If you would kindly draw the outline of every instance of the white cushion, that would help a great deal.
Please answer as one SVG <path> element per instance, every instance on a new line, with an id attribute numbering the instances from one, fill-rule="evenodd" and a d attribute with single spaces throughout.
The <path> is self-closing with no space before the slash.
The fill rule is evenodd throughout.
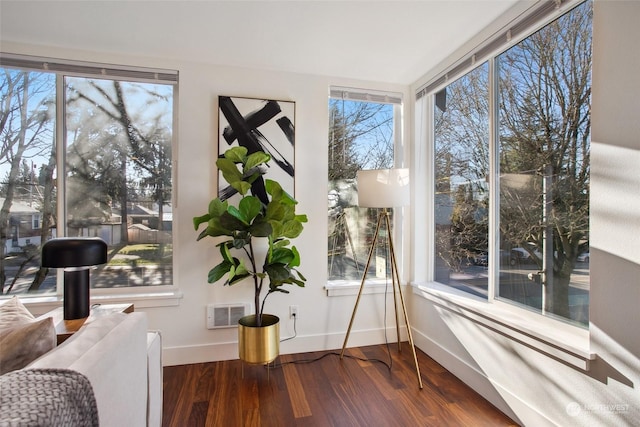
<path id="1" fill-rule="evenodd" d="M 0 330 L 1 330 L 13 327 L 17 325 L 33 321 L 35 318 L 22 303 L 18 297 L 15 296 L 0 305 Z"/>
<path id="2" fill-rule="evenodd" d="M 101 427 L 145 426 L 147 419 L 147 324 L 146 313 L 136 312 L 130 314 L 116 313 L 95 320 L 82 328 L 60 346 L 37 360 L 26 368 L 65 368 L 77 371 L 85 375 L 92 384 L 98 408 Z"/>

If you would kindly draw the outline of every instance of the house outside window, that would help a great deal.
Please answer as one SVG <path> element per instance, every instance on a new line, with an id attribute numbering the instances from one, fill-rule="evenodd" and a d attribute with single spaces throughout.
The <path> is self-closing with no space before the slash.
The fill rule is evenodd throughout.
<path id="1" fill-rule="evenodd" d="M 35 214 L 37 215 L 33 215 L 32 220 L 33 221 L 32 225 L 32 229 L 36 230 L 40 228 L 41 220 L 41 218 L 39 214 Z"/>
<path id="2" fill-rule="evenodd" d="M 501 301 L 574 324 L 587 326 L 589 321 L 589 182 L 592 2 L 585 2 L 482 63 L 474 64 L 461 76 L 443 85 L 436 85 L 430 92 L 432 102 L 434 182 L 433 273 L 434 280 L 483 299 Z"/>
<path id="3" fill-rule="evenodd" d="M 3 177 L 0 193 L 1 210 L 0 226 L 5 230 L 1 236 L 0 294 L 58 294 L 56 271 L 40 268 L 40 250 L 44 242 L 54 237 L 100 237 L 108 243 L 109 263 L 92 271 L 91 286 L 115 292 L 118 287 L 172 285 L 172 157 L 175 99 L 174 92 L 178 72 L 143 69 L 2 54 L 0 65 L 0 94 L 6 120 L 0 130 L 4 156 L 0 159 L 0 173 Z"/>
<path id="4" fill-rule="evenodd" d="M 336 286 L 360 283 L 374 236 L 379 209 L 358 207 L 356 174 L 358 170 L 385 169 L 396 167 L 398 160 L 396 153 L 401 143 L 401 122 L 402 98 L 400 94 L 332 87 L 329 102 L 329 138 L 328 227 L 328 286 Z M 386 247 L 387 231 L 382 228 L 367 272 L 368 282 L 385 281 L 391 277 L 391 266 Z M 400 240 L 393 238 L 397 248 Z M 391 212 L 391 222 L 395 213 Z"/>

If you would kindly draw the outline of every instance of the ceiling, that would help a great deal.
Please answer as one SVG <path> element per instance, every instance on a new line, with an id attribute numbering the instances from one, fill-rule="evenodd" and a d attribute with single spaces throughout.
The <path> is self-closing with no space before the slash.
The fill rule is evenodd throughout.
<path id="1" fill-rule="evenodd" d="M 517 2 L 517 0 L 325 1 L 300 0 L 288 1 L 196 1 L 192 0 L 62 1 L 2 1 L 0 5 L 0 40 L 96 51 L 102 51 L 253 68 L 285 71 L 402 84 L 412 84 Z"/>

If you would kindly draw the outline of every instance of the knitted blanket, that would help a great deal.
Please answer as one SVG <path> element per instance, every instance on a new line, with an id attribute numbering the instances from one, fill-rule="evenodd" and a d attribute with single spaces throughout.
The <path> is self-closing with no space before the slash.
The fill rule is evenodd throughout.
<path id="1" fill-rule="evenodd" d="M 0 427 L 31 426 L 98 426 L 98 412 L 93 389 L 88 379 L 79 372 L 65 369 L 25 369 L 11 372 L 0 376 Z"/>

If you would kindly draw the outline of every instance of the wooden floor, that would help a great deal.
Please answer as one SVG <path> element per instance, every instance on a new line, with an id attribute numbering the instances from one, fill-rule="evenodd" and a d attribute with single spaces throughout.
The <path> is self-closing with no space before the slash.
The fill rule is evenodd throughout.
<path id="1" fill-rule="evenodd" d="M 518 426 L 514 422 L 421 351 L 417 350 L 424 389 L 419 389 L 412 353 L 408 344 L 404 343 L 401 352 L 397 352 L 397 343 L 389 346 L 392 359 L 391 371 L 383 363 L 356 359 L 377 359 L 390 363 L 387 347 L 382 345 L 348 349 L 345 354 L 355 357 L 341 360 L 338 353 L 320 352 L 280 356 L 276 361 L 276 366 L 269 369 L 263 366 L 245 365 L 238 360 L 164 367 L 164 393 L 163 426 L 181 427 L 186 426 L 283 426 L 473 426 Z"/>

